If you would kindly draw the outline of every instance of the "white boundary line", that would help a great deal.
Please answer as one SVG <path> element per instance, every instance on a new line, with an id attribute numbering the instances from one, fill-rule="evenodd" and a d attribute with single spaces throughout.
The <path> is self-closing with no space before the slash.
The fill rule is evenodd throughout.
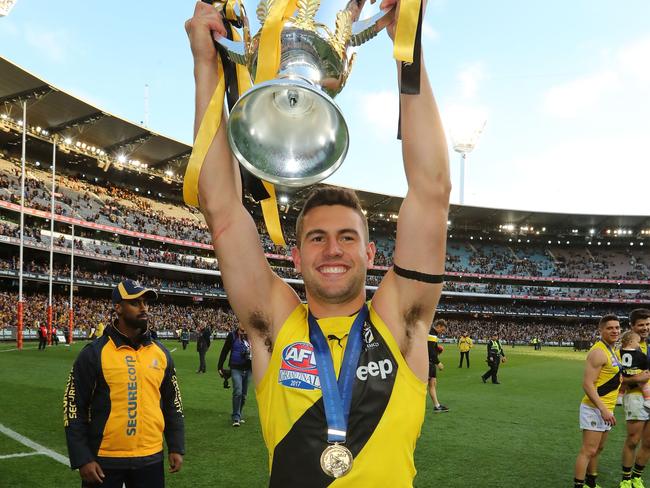
<path id="1" fill-rule="evenodd" d="M 17 348 L 14 348 L 10 349 L 0 350 L 0 352 L 6 352 L 15 351 L 19 349 Z M 23 347 L 23 350 L 38 349 L 35 347 Z"/>
<path id="2" fill-rule="evenodd" d="M 33 449 L 39 453 L 47 456 L 67 466 L 70 466 L 68 458 L 39 444 L 24 436 L 10 429 L 2 424 L 0 424 L 0 432 L 24 445 Z"/>
<path id="3" fill-rule="evenodd" d="M 0 459 L 7 459 L 11 458 L 24 457 L 36 455 L 44 455 L 44 453 L 35 451 L 27 453 L 18 453 L 6 455 L 0 455 Z"/>

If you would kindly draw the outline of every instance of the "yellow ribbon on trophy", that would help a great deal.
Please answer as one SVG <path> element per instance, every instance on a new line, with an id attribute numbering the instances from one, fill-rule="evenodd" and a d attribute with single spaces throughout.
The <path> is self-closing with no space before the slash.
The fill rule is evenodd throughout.
<path id="1" fill-rule="evenodd" d="M 190 158 L 187 166 L 183 184 L 183 193 L 184 201 L 189 205 L 198 207 L 198 182 L 201 168 L 211 144 L 219 129 L 222 116 L 225 91 L 224 69 L 220 56 L 217 57 L 219 82 L 211 99 L 199 127 Z M 256 76 L 256 83 L 273 78 L 277 73 L 280 62 L 280 37 L 283 25 L 286 19 L 292 15 L 296 7 L 296 0 L 281 0 L 273 3 L 263 26 L 258 54 L 258 64 Z M 262 180 L 269 197 L 260 201 L 266 227 L 273 242 L 277 245 L 286 246 L 282 231 L 274 185 Z M 236 64 L 238 90 L 239 96 L 251 87 L 250 74 L 245 66 Z M 234 14 L 232 5 L 229 1 L 225 8 L 226 16 L 231 18 Z M 232 29 L 233 40 L 237 41 L 241 39 L 236 30 Z M 259 59 L 265 60 L 260 64 Z"/>
<path id="2" fill-rule="evenodd" d="M 256 71 L 255 84 L 274 78 L 277 73 L 280 64 L 281 48 L 281 34 L 284 23 L 288 18 L 292 16 L 297 6 L 297 0 L 274 0 L 262 27 L 258 52 L 258 64 Z M 259 60 L 263 60 L 263 63 L 259 63 Z"/>
<path id="3" fill-rule="evenodd" d="M 394 46 L 394 58 L 401 61 L 409 63 L 413 63 L 413 54 L 417 28 L 420 11 L 421 0 L 401 0 L 399 5 L 398 20 L 395 33 Z"/>
<path id="4" fill-rule="evenodd" d="M 223 103 L 225 92 L 225 83 L 222 63 L 221 58 L 217 56 L 219 80 L 218 84 L 211 98 L 198 130 L 194 143 L 191 155 L 185 173 L 183 183 L 183 197 L 186 204 L 199 208 L 198 193 L 198 185 L 200 172 L 204 161 L 210 146 L 219 129 L 222 116 Z"/>

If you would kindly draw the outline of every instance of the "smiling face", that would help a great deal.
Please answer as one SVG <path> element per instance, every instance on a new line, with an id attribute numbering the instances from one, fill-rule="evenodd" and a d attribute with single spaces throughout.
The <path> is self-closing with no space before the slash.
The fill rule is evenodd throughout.
<path id="1" fill-rule="evenodd" d="M 620 335 L 620 322 L 617 320 L 609 320 L 599 325 L 602 340 L 608 344 L 612 345 L 617 341 Z"/>
<path id="2" fill-rule="evenodd" d="M 300 245 L 292 250 L 292 254 L 296 270 L 302 274 L 305 285 L 308 301 L 329 304 L 346 304 L 365 297 L 365 287 L 366 271 L 372 264 L 375 253 L 374 243 L 367 243 L 365 236 L 365 227 L 361 217 L 354 209 L 341 205 L 324 205 L 310 209 L 303 217 L 301 235 L 297 236 Z"/>
<path id="3" fill-rule="evenodd" d="M 650 332 L 650 318 L 641 318 L 636 320 L 633 323 L 630 328 L 640 336 L 642 340 L 647 340 Z"/>

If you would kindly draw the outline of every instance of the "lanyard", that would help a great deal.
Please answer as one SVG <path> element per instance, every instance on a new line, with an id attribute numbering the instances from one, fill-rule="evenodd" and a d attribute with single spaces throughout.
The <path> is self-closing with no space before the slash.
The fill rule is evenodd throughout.
<path id="1" fill-rule="evenodd" d="M 326 340 L 315 318 L 310 312 L 308 317 L 310 340 L 313 346 L 320 381 L 328 430 L 328 442 L 332 443 L 345 442 L 355 374 L 361 350 L 362 340 L 361 329 L 368 315 L 368 307 L 364 304 L 353 323 L 349 335 L 338 379 L 337 381 L 330 351 Z"/>
<path id="2" fill-rule="evenodd" d="M 621 366 L 621 365 L 617 357 L 613 351 L 607 343 L 605 343 L 601 338 L 601 341 L 605 346 L 609 352 L 611 356 L 612 364 L 613 366 L 618 368 L 620 372 Z"/>

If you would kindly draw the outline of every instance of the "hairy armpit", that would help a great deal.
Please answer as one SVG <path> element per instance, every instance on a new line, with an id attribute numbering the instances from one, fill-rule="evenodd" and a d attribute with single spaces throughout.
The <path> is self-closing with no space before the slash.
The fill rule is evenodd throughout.
<path id="1" fill-rule="evenodd" d="M 263 339 L 265 345 L 269 353 L 273 351 L 273 346 L 271 336 L 271 321 L 260 311 L 253 311 L 249 317 L 248 324 L 254 332 L 256 334 Z"/>
<path id="2" fill-rule="evenodd" d="M 405 326 L 405 331 L 404 341 L 400 348 L 403 356 L 406 357 L 410 350 L 414 333 L 418 325 L 421 322 L 422 306 L 417 304 L 409 307 L 405 312 L 403 317 Z"/>

